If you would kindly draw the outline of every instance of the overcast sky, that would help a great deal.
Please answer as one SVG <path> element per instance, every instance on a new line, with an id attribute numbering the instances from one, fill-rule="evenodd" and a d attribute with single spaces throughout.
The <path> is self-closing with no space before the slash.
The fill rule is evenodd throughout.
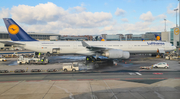
<path id="1" fill-rule="evenodd" d="M 27 32 L 55 33 L 65 35 L 85 35 L 108 34 L 128 34 L 126 33 L 141 34 L 147 32 L 160 32 L 164 31 L 165 26 L 164 19 L 166 19 L 167 28 L 168 32 L 176 23 L 176 14 L 174 10 L 176 8 L 178 8 L 178 0 L 83 0 L 47 0 L 2 0 L 0 3 L 0 31 L 7 31 L 2 18 L 6 18 L 8 17 L 12 18 Z M 178 20 L 179 22 L 179 17 Z"/>

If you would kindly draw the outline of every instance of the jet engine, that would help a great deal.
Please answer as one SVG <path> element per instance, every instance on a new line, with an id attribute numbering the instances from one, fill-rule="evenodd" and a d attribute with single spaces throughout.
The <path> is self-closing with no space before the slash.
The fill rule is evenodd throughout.
<path id="1" fill-rule="evenodd" d="M 126 52 L 122 50 L 112 49 L 113 50 L 109 50 L 103 53 L 102 55 L 107 57 L 110 58 L 117 58 L 128 59 L 130 57 L 130 53 L 128 52 Z"/>
<path id="2" fill-rule="evenodd" d="M 122 59 L 128 59 L 130 57 L 130 53 L 126 51 L 123 51 L 123 54 Z"/>

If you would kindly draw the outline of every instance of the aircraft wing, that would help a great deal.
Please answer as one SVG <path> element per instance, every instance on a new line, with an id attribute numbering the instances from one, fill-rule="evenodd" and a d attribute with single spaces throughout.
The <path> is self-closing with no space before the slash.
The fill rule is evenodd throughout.
<path id="1" fill-rule="evenodd" d="M 109 48 L 106 48 L 93 46 L 88 45 L 86 42 L 82 41 L 83 48 L 84 47 L 85 47 L 91 51 L 98 52 L 98 53 L 102 53 L 104 51 L 109 50 Z"/>
<path id="2" fill-rule="evenodd" d="M 9 45 L 23 45 L 25 44 L 15 42 L 9 41 L 0 41 L 0 43 L 6 44 Z"/>

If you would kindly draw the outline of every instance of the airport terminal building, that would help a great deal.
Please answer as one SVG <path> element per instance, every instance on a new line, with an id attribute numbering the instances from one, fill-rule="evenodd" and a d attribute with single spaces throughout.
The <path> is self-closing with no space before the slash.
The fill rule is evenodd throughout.
<path id="1" fill-rule="evenodd" d="M 156 39 L 155 35 L 159 35 L 161 38 L 161 32 L 147 32 L 144 34 L 119 34 L 113 35 L 115 34 L 111 35 L 105 34 L 101 34 L 101 35 L 105 40 L 110 41 L 140 41 L 144 40 L 151 41 L 155 41 Z"/>
<path id="2" fill-rule="evenodd" d="M 171 43 L 175 46 L 178 47 L 179 45 L 179 36 L 180 34 L 179 33 L 175 33 L 174 30 L 176 27 L 172 28 L 171 27 L 170 31 L 163 32 L 161 33 L 162 41 L 170 42 Z"/>
<path id="3" fill-rule="evenodd" d="M 51 33 L 39 33 L 32 32 L 28 33 L 31 37 L 37 40 L 44 41 L 51 41 L 66 40 L 92 40 L 93 38 L 93 36 L 89 35 L 63 35 Z M 0 32 L 0 39 L 2 42 L 2 40 L 6 41 L 9 40 L 7 41 L 11 40 L 9 34 L 6 32 Z"/>
<path id="4" fill-rule="evenodd" d="M 62 36 L 58 34 L 48 33 L 39 33 L 29 32 L 31 33 L 27 33 L 33 38 L 39 40 L 50 40 L 50 38 L 54 37 L 55 35 L 58 39 Z M 10 40 L 10 37 L 8 33 L 6 32 L 0 32 L 0 40 Z"/>

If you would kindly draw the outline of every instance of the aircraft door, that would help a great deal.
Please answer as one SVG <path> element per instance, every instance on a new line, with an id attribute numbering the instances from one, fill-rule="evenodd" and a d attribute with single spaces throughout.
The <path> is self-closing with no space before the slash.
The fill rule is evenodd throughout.
<path id="1" fill-rule="evenodd" d="M 39 43 L 38 42 L 37 49 L 41 49 L 42 45 Z"/>
<path id="2" fill-rule="evenodd" d="M 53 48 L 52 50 L 52 54 L 60 54 L 60 48 Z"/>
<path id="3" fill-rule="evenodd" d="M 159 53 L 165 53 L 165 52 L 164 48 L 158 48 L 157 51 Z"/>
<path id="4" fill-rule="evenodd" d="M 132 44 L 128 44 L 128 48 L 131 49 L 132 48 Z"/>
<path id="5" fill-rule="evenodd" d="M 73 49 L 77 49 L 77 43 L 74 43 L 73 45 Z"/>

